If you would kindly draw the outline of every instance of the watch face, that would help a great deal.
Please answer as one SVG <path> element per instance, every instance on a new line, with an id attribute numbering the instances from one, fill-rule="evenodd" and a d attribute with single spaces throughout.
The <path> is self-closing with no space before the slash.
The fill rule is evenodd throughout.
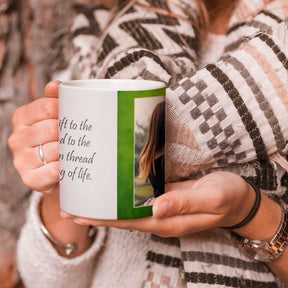
<path id="1" fill-rule="evenodd" d="M 241 245 L 241 250 L 250 258 L 254 259 L 258 261 L 265 262 L 271 262 L 271 260 L 274 260 L 266 253 L 260 248 L 247 246 L 245 245 Z"/>

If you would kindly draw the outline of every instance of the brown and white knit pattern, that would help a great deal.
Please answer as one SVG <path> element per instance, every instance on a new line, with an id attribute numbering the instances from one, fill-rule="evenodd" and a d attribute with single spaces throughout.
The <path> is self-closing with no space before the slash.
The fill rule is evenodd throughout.
<path id="1" fill-rule="evenodd" d="M 275 23 L 268 33 L 267 22 L 271 19 L 269 15 L 261 12 L 253 20 L 242 22 L 240 27 L 233 26 L 228 32 L 227 40 L 229 49 L 239 45 L 238 49 L 226 52 L 219 61 L 208 65 L 190 76 L 182 78 L 168 93 L 169 108 L 171 106 L 172 139 L 168 139 L 167 148 L 168 167 L 176 167 L 171 176 L 187 177 L 192 172 L 209 167 L 225 167 L 254 160 L 267 163 L 265 167 L 269 168 L 269 155 L 276 153 L 286 156 L 287 148 L 286 144 L 288 128 L 284 123 L 288 120 L 287 107 L 288 80 L 287 71 L 287 57 L 288 53 L 285 38 L 279 39 L 277 29 L 283 29 L 282 23 Z M 196 139 L 192 142 L 183 143 L 182 130 L 191 132 L 190 139 Z M 240 41 L 235 39 L 238 29 L 240 29 Z M 249 30 L 252 21 L 259 23 Z M 177 124 L 182 128 L 174 129 Z M 247 33 L 243 36 L 246 27 Z M 231 37 L 233 42 L 228 43 Z"/>
<path id="2" fill-rule="evenodd" d="M 275 193 L 288 203 L 288 172 L 282 167 L 287 167 L 288 115 L 288 29 L 287 25 L 288 7 L 286 0 L 271 1 L 265 0 L 240 0 L 231 20 L 230 28 L 224 40 L 225 53 L 216 61 L 199 68 L 198 57 L 200 52 L 198 34 L 195 28 L 187 21 L 146 10 L 135 4 L 117 18 L 101 36 L 101 32 L 111 16 L 110 12 L 100 6 L 93 6 L 92 10 L 83 8 L 73 25 L 71 36 L 74 54 L 66 71 L 58 71 L 57 78 L 61 75 L 67 78 L 134 78 L 160 80 L 167 84 L 167 104 L 166 177 L 168 181 L 190 178 L 196 178 L 216 170 L 227 170 L 246 176 L 267 193 Z M 237 247 L 235 237 L 228 231 L 216 229 L 176 239 L 164 239 L 154 236 L 147 242 L 146 269 L 141 284 L 143 288 L 206 287 L 282 287 L 277 278 L 263 263 L 257 263 L 244 256 Z M 195 8 L 192 0 L 181 0 L 166 2 L 159 0 L 138 0 L 141 4 L 170 10 L 185 18 L 195 15 Z M 108 259 L 98 259 L 98 266 L 107 265 Z M 125 263 L 130 270 L 134 263 Z M 101 287 L 113 287 L 103 282 Z M 24 234 L 21 238 L 32 237 Z M 97 268 L 93 277 L 97 277 Z M 138 282 L 132 287 L 139 287 Z"/>
<path id="3" fill-rule="evenodd" d="M 143 288 L 157 287 L 162 288 L 174 288 L 172 287 L 186 288 L 186 283 L 184 279 L 184 270 L 183 263 L 181 257 L 180 243 L 178 238 L 162 238 L 155 235 L 152 235 L 148 253 L 146 259 L 148 264 L 148 268 L 145 272 L 143 284 Z"/>

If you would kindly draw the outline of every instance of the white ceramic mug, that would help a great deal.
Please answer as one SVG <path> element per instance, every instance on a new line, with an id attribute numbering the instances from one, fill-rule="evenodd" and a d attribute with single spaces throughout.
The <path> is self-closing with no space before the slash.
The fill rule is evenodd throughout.
<path id="1" fill-rule="evenodd" d="M 60 171 L 60 208 L 68 213 L 78 216 L 97 219 L 125 219 L 142 217 L 151 215 L 152 211 L 151 206 L 146 206 L 145 203 L 152 189 L 146 179 L 140 179 L 138 171 L 139 152 L 145 144 L 149 123 L 154 107 L 161 102 L 165 101 L 165 86 L 162 82 L 141 80 L 99 79 L 97 80 L 77 80 L 64 82 L 59 85 L 59 138 L 60 148 L 59 153 Z"/>

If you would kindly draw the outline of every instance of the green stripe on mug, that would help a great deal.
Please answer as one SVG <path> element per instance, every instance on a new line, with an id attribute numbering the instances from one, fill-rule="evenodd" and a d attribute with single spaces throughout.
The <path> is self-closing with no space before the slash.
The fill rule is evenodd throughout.
<path id="1" fill-rule="evenodd" d="M 134 182 L 135 175 L 134 162 L 134 120 L 135 112 L 134 108 L 135 98 L 140 98 L 162 96 L 166 94 L 165 88 L 158 89 L 141 91 L 118 91 L 118 149 L 117 170 L 122 172 L 117 175 L 118 182 L 117 219 L 125 219 L 143 217 L 152 215 L 152 206 L 135 207 L 134 198 L 135 187 Z"/>

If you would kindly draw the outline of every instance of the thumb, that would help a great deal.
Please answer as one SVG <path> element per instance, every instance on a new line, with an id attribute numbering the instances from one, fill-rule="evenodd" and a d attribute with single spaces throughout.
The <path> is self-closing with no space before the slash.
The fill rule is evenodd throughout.
<path id="1" fill-rule="evenodd" d="M 185 189 L 175 190 L 168 192 L 156 199 L 153 205 L 153 216 L 157 218 L 169 217 L 171 216 L 192 214 L 199 213 L 203 213 L 207 204 L 207 200 L 205 196 L 206 189 L 201 188 L 193 189 Z"/>
<path id="2" fill-rule="evenodd" d="M 44 91 L 45 97 L 52 98 L 58 98 L 59 83 L 60 85 L 61 81 L 60 81 L 52 81 L 48 83 L 45 87 Z"/>

